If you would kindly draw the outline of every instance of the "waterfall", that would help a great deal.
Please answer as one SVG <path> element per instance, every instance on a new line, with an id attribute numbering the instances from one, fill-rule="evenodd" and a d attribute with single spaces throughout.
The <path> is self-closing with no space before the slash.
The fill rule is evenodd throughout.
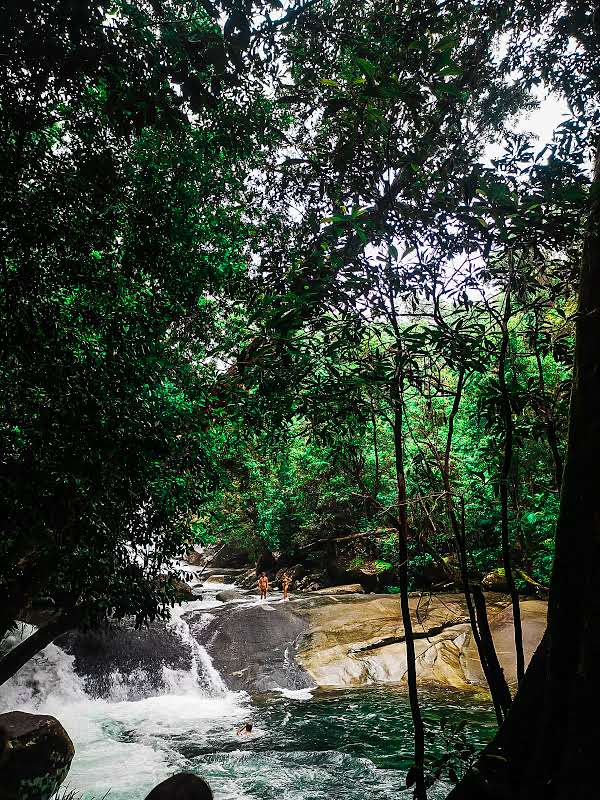
<path id="1" fill-rule="evenodd" d="M 173 608 L 169 625 L 176 631 L 184 645 L 190 648 L 191 654 L 191 670 L 182 676 L 181 671 L 175 671 L 164 667 L 165 683 L 170 686 L 176 691 L 180 688 L 197 689 L 204 690 L 209 696 L 223 696 L 227 694 L 228 690 L 218 672 L 214 667 L 210 656 L 204 647 L 200 645 L 192 633 L 189 625 L 183 615 L 188 613 L 191 607 L 204 607 L 199 603 L 193 603 Z M 208 613 L 203 613 L 197 626 L 201 628 L 205 627 L 214 617 Z"/>
<path id="2" fill-rule="evenodd" d="M 50 698 L 56 698 L 65 703 L 74 703 L 86 699 L 86 694 L 83 679 L 76 674 L 73 666 L 74 658 L 54 644 L 50 644 L 22 667 L 20 671 L 0 688 L 0 711 L 15 710 L 25 710 L 34 712 L 37 708 L 46 704 Z M 37 630 L 34 626 L 22 622 L 16 630 L 8 634 L 2 642 L 2 652 L 7 652 Z"/>
<path id="3" fill-rule="evenodd" d="M 184 616 L 188 611 L 203 612 L 217 604 L 210 601 L 193 601 L 174 609 L 171 620 L 160 627 L 169 637 L 167 656 L 172 656 L 172 642 L 181 647 L 187 667 L 161 664 L 161 651 L 155 653 L 156 671 L 141 667 L 130 669 L 125 664 L 111 666 L 111 661 L 123 660 L 129 631 L 125 629 L 116 652 L 103 654 L 102 672 L 91 676 L 84 671 L 91 661 L 66 650 L 73 644 L 73 638 L 48 646 L 34 657 L 10 680 L 0 688 L 0 712 L 16 710 L 53 715 L 59 719 L 74 742 L 76 753 L 67 782 L 81 800 L 99 800 L 108 792 L 111 800 L 144 800 L 150 789 L 175 771 L 189 769 L 189 763 L 180 750 L 184 742 L 193 741 L 195 747 L 210 749 L 216 731 L 237 744 L 236 731 L 248 716 L 248 699 L 246 695 L 229 691 L 204 648 L 196 642 Z M 18 630 L 6 637 L 0 646 L 3 651 L 11 649 L 36 629 L 30 625 L 20 625 Z M 194 626 L 206 624 L 210 618 L 196 615 Z M 140 655 L 148 658 L 147 644 Z M 98 638 L 98 643 L 111 642 Z"/>
<path id="4" fill-rule="evenodd" d="M 205 697 L 225 697 L 228 690 L 205 648 L 196 641 L 184 616 L 191 611 L 203 610 L 214 605 L 204 601 L 194 601 L 172 609 L 171 619 L 164 625 L 165 630 L 176 637 L 183 654 L 188 654 L 188 668 L 175 667 L 161 660 L 161 652 L 152 653 L 156 672 L 160 677 L 159 682 L 149 668 L 141 663 L 132 669 L 117 665 L 119 652 L 110 652 L 111 639 L 97 640 L 107 648 L 96 674 L 85 674 L 85 663 L 78 665 L 77 655 L 67 651 L 56 644 L 50 644 L 33 658 L 9 681 L 1 689 L 0 710 L 17 709 L 33 710 L 45 706 L 50 699 L 70 704 L 90 699 L 101 699 L 111 702 L 119 702 L 160 695 L 177 695 L 193 693 Z M 2 642 L 2 649 L 5 653 L 36 630 L 34 626 L 23 623 Z M 206 612 L 195 625 L 202 627 L 213 618 Z M 141 654 L 148 659 L 148 652 Z"/>

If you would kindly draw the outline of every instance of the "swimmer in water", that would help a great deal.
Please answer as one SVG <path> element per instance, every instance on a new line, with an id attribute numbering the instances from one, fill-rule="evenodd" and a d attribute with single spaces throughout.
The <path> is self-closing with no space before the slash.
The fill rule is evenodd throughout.
<path id="1" fill-rule="evenodd" d="M 246 722 L 245 724 L 237 733 L 238 736 L 247 736 L 251 734 L 252 734 L 253 726 L 252 722 Z"/>

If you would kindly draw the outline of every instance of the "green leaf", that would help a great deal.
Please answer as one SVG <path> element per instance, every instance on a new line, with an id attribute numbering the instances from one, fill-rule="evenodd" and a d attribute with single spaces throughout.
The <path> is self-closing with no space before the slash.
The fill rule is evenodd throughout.
<path id="1" fill-rule="evenodd" d="M 367 59 L 361 58 L 357 58 L 356 62 L 367 77 L 374 77 L 378 70 L 376 66 L 371 62 Z"/>
<path id="2" fill-rule="evenodd" d="M 439 71 L 439 74 L 445 77 L 450 76 L 460 76 L 465 72 L 462 68 L 457 65 L 450 65 L 443 68 Z"/>
<path id="3" fill-rule="evenodd" d="M 444 51 L 453 49 L 457 45 L 457 41 L 454 37 L 450 36 L 445 36 L 438 42 L 435 48 L 439 53 Z"/>

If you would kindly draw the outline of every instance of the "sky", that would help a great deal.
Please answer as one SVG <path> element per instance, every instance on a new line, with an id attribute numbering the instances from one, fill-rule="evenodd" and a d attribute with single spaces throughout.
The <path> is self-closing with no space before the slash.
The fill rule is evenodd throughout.
<path id="1" fill-rule="evenodd" d="M 549 96 L 542 99 L 539 108 L 532 112 L 525 118 L 520 123 L 518 127 L 522 130 L 531 130 L 538 134 L 541 142 L 551 141 L 553 131 L 569 114 L 568 106 L 564 100 L 555 96 Z"/>
<path id="2" fill-rule="evenodd" d="M 536 134 L 541 146 L 552 141 L 554 129 L 571 115 L 564 99 L 546 93 L 539 92 L 538 99 L 540 104 L 538 108 L 526 114 L 522 114 L 514 126 L 515 131 L 532 132 Z M 494 143 L 487 146 L 485 152 L 485 157 L 488 161 L 501 154 L 503 149 L 501 143 Z"/>

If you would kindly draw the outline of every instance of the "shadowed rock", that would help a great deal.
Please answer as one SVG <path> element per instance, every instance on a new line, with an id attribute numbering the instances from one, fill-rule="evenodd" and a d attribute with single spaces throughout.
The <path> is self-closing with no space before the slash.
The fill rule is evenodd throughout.
<path id="1" fill-rule="evenodd" d="M 309 675 L 297 664 L 294 656 L 298 641 L 307 629 L 307 622 L 295 612 L 292 603 L 281 603 L 257 602 L 249 605 L 231 606 L 211 610 L 212 619 L 207 624 L 203 614 L 191 613 L 185 617 L 195 638 L 208 650 L 214 665 L 230 689 L 262 692 L 280 688 L 301 689 L 315 685 Z"/>
<path id="2" fill-rule="evenodd" d="M 0 758 L 0 797 L 4 800 L 48 800 L 59 788 L 67 776 L 74 753 L 74 747 L 70 738 L 58 720 L 51 716 L 30 714 L 18 711 L 0 714 L 0 729 L 5 747 Z"/>
<path id="3" fill-rule="evenodd" d="M 201 778 L 190 773 L 179 773 L 164 781 L 153 789 L 147 796 L 145 800 L 213 800 L 213 794 L 208 784 Z"/>
<path id="4" fill-rule="evenodd" d="M 123 621 L 110 626 L 106 631 L 86 632 L 73 632 L 59 638 L 56 643 L 70 654 L 75 656 L 74 668 L 78 674 L 84 676 L 87 693 L 95 697 L 104 698 L 117 695 L 123 699 L 137 699 L 155 694 L 164 689 L 164 669 L 190 671 L 192 664 L 191 646 L 163 622 L 152 623 L 148 628 L 135 629 L 133 622 Z"/>

